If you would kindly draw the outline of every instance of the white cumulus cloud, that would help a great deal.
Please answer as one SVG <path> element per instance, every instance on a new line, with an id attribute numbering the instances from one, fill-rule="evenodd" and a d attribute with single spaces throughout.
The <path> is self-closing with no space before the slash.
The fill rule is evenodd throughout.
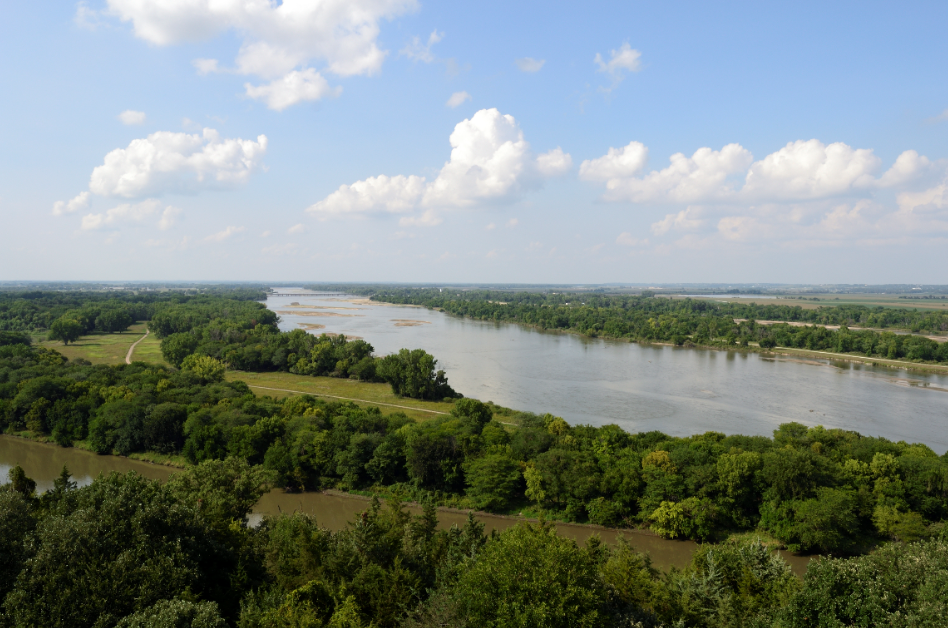
<path id="1" fill-rule="evenodd" d="M 167 230 L 171 228 L 175 225 L 177 218 L 183 211 L 179 208 L 168 206 L 163 212 L 158 224 L 158 228 L 161 230 Z"/>
<path id="2" fill-rule="evenodd" d="M 66 213 L 70 213 L 85 209 L 89 206 L 90 194 L 88 191 L 80 192 L 76 197 L 68 201 L 58 201 L 54 203 L 53 210 L 53 214 L 58 216 Z"/>
<path id="3" fill-rule="evenodd" d="M 572 166 L 571 157 L 558 148 L 539 156 L 533 154 L 515 119 L 494 109 L 485 109 L 457 124 L 449 139 L 452 149 L 450 158 L 432 182 L 421 176 L 377 176 L 343 186 L 306 210 L 320 217 L 345 214 L 378 214 L 391 213 L 408 214 L 419 209 L 427 210 L 421 217 L 404 216 L 402 224 L 436 224 L 441 221 L 435 212 L 446 208 L 474 206 L 480 204 L 509 202 L 516 199 L 527 189 L 538 187 L 544 178 L 562 174 Z"/>
<path id="4" fill-rule="evenodd" d="M 263 0 L 200 0 L 192 2 L 177 0 L 107 0 L 110 13 L 125 22 L 131 23 L 136 36 L 153 44 L 164 45 L 204 41 L 231 30 L 243 39 L 232 71 L 270 81 L 320 62 L 324 71 L 338 76 L 371 75 L 379 71 L 387 53 L 378 46 L 380 22 L 416 9 L 418 0 L 285 0 L 278 2 Z M 194 63 L 201 74 L 219 70 L 216 64 L 203 59 Z"/>
<path id="5" fill-rule="evenodd" d="M 642 143 L 633 141 L 625 147 L 619 148 L 609 148 L 607 154 L 597 159 L 583 161 L 580 167 L 579 174 L 580 178 L 589 181 L 606 181 L 634 176 L 645 167 L 648 157 L 648 149 Z"/>
<path id="6" fill-rule="evenodd" d="M 132 110 L 125 110 L 118 115 L 118 119 L 125 125 L 140 125 L 144 123 L 146 119 L 146 115 L 144 112 Z"/>
<path id="7" fill-rule="evenodd" d="M 445 105 L 450 108 L 455 108 L 459 106 L 465 102 L 472 99 L 471 98 L 470 94 L 465 91 L 458 91 L 460 92 L 455 92 L 451 95 Z"/>
<path id="8" fill-rule="evenodd" d="M 306 227 L 301 222 L 289 228 L 287 231 L 288 234 L 297 234 L 306 232 Z"/>
<path id="9" fill-rule="evenodd" d="M 205 129 L 201 135 L 172 132 L 157 132 L 145 138 L 133 140 L 127 148 L 115 149 L 105 156 L 104 163 L 93 170 L 88 187 L 92 193 L 103 196 L 132 198 L 172 192 L 188 193 L 210 188 L 226 188 L 244 183 L 261 165 L 267 146 L 267 137 L 261 134 L 256 140 L 222 139 L 214 129 Z"/>
<path id="10" fill-rule="evenodd" d="M 332 88 L 322 75 L 310 67 L 301 71 L 293 71 L 264 85 L 256 86 L 246 83 L 245 88 L 247 96 L 253 99 L 264 101 L 269 109 L 280 111 L 304 101 L 316 101 L 328 96 L 338 96 L 341 92 L 341 87 Z"/>
<path id="11" fill-rule="evenodd" d="M 545 65 L 545 60 L 541 59 L 536 59 L 529 57 L 522 58 L 518 58 L 515 62 L 518 68 L 523 72 L 532 73 L 538 72 Z"/>

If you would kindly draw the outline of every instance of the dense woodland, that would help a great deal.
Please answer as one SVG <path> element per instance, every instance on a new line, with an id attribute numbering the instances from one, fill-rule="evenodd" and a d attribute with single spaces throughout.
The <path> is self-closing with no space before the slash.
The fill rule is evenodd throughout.
<path id="1" fill-rule="evenodd" d="M 865 356 L 925 362 L 948 363 L 948 343 L 935 341 L 922 336 L 849 328 L 853 326 L 903 329 L 915 332 L 945 332 L 948 328 L 948 312 L 861 306 L 830 306 L 809 310 L 797 306 L 720 303 L 704 299 L 672 299 L 648 295 L 634 296 L 564 293 L 473 291 L 443 293 L 438 289 L 354 288 L 350 290 L 383 302 L 421 305 L 442 310 L 450 314 L 488 321 L 521 323 L 544 329 L 570 331 L 593 337 L 623 338 L 638 341 L 711 346 L 749 346 L 753 342 L 764 348 L 784 347 L 857 354 Z M 761 325 L 756 320 L 813 323 L 804 327 L 785 324 Z M 819 325 L 842 325 L 837 331 Z"/>
<path id="2" fill-rule="evenodd" d="M 615 426 L 569 426 L 562 418 L 512 411 L 469 399 L 455 399 L 451 415 L 423 422 L 374 408 L 301 396 L 278 400 L 254 395 L 244 383 L 223 381 L 225 363 L 249 370 L 279 370 L 344 377 L 382 377 L 420 396 L 438 379 L 433 358 L 412 360 L 412 350 L 377 360 L 365 342 L 276 331 L 272 314 L 251 300 L 204 296 L 156 305 L 149 322 L 173 368 L 139 363 L 118 366 L 92 365 L 34 345 L 26 333 L 0 331 L 0 431 L 108 453 L 153 452 L 187 461 L 188 468 L 165 486 L 131 474 L 105 477 L 76 489 L 65 470 L 54 490 L 41 496 L 17 467 L 0 493 L 0 626 L 733 626 L 942 625 L 948 598 L 948 457 L 923 446 L 791 423 L 781 426 L 771 438 L 708 433 L 680 439 L 658 432 L 630 434 Z M 662 536 L 704 541 L 689 569 L 662 574 L 627 546 L 577 545 L 546 524 L 522 525 L 489 537 L 472 521 L 462 529 L 436 531 L 434 504 L 504 513 L 534 512 L 548 519 L 651 529 Z M 246 513 L 271 485 L 298 492 L 332 488 L 391 497 L 387 508 L 372 507 L 342 532 L 330 533 L 303 515 L 272 517 L 256 528 L 246 526 Z M 812 565 L 802 583 L 753 536 L 774 539 L 792 550 L 838 556 Z M 406 499 L 427 504 L 424 516 L 411 518 L 397 503 Z"/>

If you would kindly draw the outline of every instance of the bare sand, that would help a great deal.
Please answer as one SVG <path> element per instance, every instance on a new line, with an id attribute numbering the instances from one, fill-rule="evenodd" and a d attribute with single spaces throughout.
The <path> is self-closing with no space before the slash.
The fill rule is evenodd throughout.
<path id="1" fill-rule="evenodd" d="M 341 333 L 329 332 L 325 332 L 321 335 L 325 335 L 331 337 L 344 336 L 348 340 L 362 340 L 363 337 Z"/>
<path id="2" fill-rule="evenodd" d="M 309 330 L 323 329 L 327 326 L 322 324 L 306 323 L 298 323 L 298 327 Z"/>
<path id="3" fill-rule="evenodd" d="M 303 311 L 305 312 L 297 311 L 277 311 L 278 314 L 292 315 L 297 316 L 309 316 L 332 317 L 361 317 L 365 315 L 351 314 L 345 314 L 334 312 L 315 312 Z"/>
<path id="4" fill-rule="evenodd" d="M 365 308 L 337 306 L 304 305 L 301 305 L 297 303 L 294 303 L 287 307 L 310 309 L 320 309 L 343 310 L 361 310 Z"/>
<path id="5" fill-rule="evenodd" d="M 428 321 L 417 320 L 409 319 L 391 319 L 395 324 L 395 326 L 403 327 L 407 327 L 420 326 L 426 324 L 432 324 Z"/>

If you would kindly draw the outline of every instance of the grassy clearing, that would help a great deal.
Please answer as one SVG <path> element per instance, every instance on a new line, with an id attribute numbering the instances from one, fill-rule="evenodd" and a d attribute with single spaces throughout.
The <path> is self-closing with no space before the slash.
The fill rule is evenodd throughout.
<path id="1" fill-rule="evenodd" d="M 392 393 L 390 385 L 382 383 L 370 383 L 330 377 L 312 377 L 279 372 L 271 373 L 253 373 L 237 371 L 228 371 L 225 378 L 229 381 L 244 381 L 257 394 L 280 398 L 301 394 L 308 394 L 330 398 L 342 398 L 353 401 L 359 406 L 378 406 L 385 415 L 400 411 L 417 420 L 427 420 L 450 412 L 453 407 L 453 402 L 422 401 L 398 397 Z"/>
<path id="2" fill-rule="evenodd" d="M 124 364 L 129 347 L 143 336 L 146 330 L 146 323 L 137 323 L 124 332 L 114 333 L 104 333 L 98 332 L 82 337 L 77 341 L 65 346 L 61 342 L 44 340 L 37 344 L 56 350 L 70 359 L 84 358 L 94 364 Z M 135 357 L 140 360 L 138 351 L 151 339 L 151 335 L 136 348 Z"/>
<path id="3" fill-rule="evenodd" d="M 136 346 L 132 356 L 132 361 L 141 361 L 168 366 L 170 366 L 163 357 L 160 348 L 160 341 L 154 334 L 150 334 Z"/>

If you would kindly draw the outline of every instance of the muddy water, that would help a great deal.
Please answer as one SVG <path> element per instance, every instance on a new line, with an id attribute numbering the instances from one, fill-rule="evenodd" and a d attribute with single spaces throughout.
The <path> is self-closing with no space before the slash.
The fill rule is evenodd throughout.
<path id="1" fill-rule="evenodd" d="M 19 464 L 30 478 L 34 479 L 40 492 L 51 489 L 63 466 L 67 466 L 75 481 L 81 486 L 87 485 L 101 473 L 134 471 L 150 479 L 167 480 L 176 469 L 114 456 L 101 456 L 85 451 L 29 441 L 0 434 L 0 483 L 7 481 L 7 474 L 13 466 Z M 262 497 L 255 507 L 250 518 L 253 525 L 266 515 L 284 513 L 302 512 L 315 515 L 320 525 L 334 531 L 342 529 L 369 505 L 369 499 L 350 495 L 315 493 L 293 494 L 275 490 Z M 580 525 L 556 523 L 557 533 L 583 543 L 595 533 L 607 543 L 614 543 L 622 535 L 639 552 L 648 552 L 657 568 L 684 567 L 690 563 L 692 554 L 697 546 L 694 542 L 667 540 L 642 531 L 632 530 L 620 531 Z M 516 524 L 519 519 L 481 514 L 476 518 L 484 524 L 487 532 L 504 530 Z M 444 509 L 439 511 L 439 527 L 463 526 L 467 518 L 466 512 Z M 809 558 L 784 554 L 796 574 L 802 574 Z M 409 505 L 408 510 L 417 515 L 421 509 Z"/>
<path id="2" fill-rule="evenodd" d="M 426 309 L 372 303 L 360 298 L 317 294 L 298 296 L 302 291 L 293 289 L 297 296 L 269 298 L 267 307 L 282 312 L 280 329 L 291 330 L 313 320 L 295 312 L 342 312 L 350 316 L 319 318 L 325 328 L 310 333 L 342 333 L 366 339 L 380 356 L 404 348 L 422 348 L 436 356 L 454 388 L 467 396 L 517 409 L 559 415 L 572 424 L 616 424 L 630 432 L 659 430 L 677 437 L 706 432 L 771 436 L 777 425 L 791 421 L 856 431 L 862 434 L 927 444 L 939 455 L 948 450 L 948 374 L 929 374 L 836 360 L 776 358 L 753 353 L 682 348 L 584 338 L 567 334 L 543 332 L 516 325 L 467 320 Z M 425 321 L 414 326 L 398 325 L 407 320 Z"/>

